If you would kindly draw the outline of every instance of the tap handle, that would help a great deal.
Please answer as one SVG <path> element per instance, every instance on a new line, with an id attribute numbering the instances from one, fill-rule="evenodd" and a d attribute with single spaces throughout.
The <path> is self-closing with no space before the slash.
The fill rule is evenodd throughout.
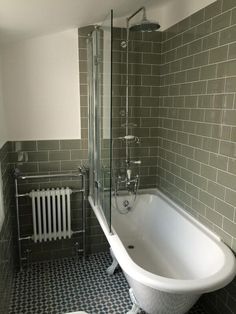
<path id="1" fill-rule="evenodd" d="M 138 160 L 134 161 L 130 161 L 130 163 L 140 165 L 141 164 L 141 160 Z"/>
<path id="2" fill-rule="evenodd" d="M 128 180 L 131 180 L 131 169 L 128 169 L 127 172 L 127 176 Z"/>

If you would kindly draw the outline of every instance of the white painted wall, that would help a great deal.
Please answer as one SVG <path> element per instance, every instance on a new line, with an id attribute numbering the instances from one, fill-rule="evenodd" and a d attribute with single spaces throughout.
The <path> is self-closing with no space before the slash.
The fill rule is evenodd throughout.
<path id="1" fill-rule="evenodd" d="M 79 91 L 78 47 L 78 41 L 77 30 L 73 29 L 55 34 L 39 37 L 9 45 L 3 48 L 2 58 L 3 62 L 3 80 L 4 100 L 8 129 L 8 140 L 17 140 L 74 139 L 80 138 L 80 114 Z"/>
<path id="2" fill-rule="evenodd" d="M 4 106 L 3 90 L 2 87 L 2 60 L 1 51 L 0 53 L 0 148 L 4 145 L 7 140 L 7 139 L 6 120 Z"/>

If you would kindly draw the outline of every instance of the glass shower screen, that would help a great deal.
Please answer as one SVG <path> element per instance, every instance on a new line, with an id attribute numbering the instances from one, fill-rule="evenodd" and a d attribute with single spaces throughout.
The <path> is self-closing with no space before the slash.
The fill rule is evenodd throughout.
<path id="1" fill-rule="evenodd" d="M 112 88 L 112 26 L 113 12 L 111 11 L 101 26 L 97 27 L 92 33 L 88 41 L 88 59 L 89 91 L 89 146 L 90 182 L 89 192 L 95 206 L 98 206 L 103 212 L 106 219 L 109 231 L 111 227 L 111 153 L 112 149 L 111 128 Z"/>

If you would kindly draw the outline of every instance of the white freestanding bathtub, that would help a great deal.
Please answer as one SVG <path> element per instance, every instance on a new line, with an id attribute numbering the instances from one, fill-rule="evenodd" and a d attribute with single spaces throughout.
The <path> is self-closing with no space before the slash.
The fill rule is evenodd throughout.
<path id="1" fill-rule="evenodd" d="M 186 313 L 194 304 L 203 293 L 216 290 L 225 286 L 234 278 L 236 271 L 235 257 L 229 248 L 214 234 L 164 195 L 156 189 L 150 192 L 139 195 L 134 208 L 126 214 L 120 214 L 116 209 L 112 207 L 112 232 L 110 233 L 102 211 L 94 205 L 90 197 L 90 202 L 108 240 L 114 254 L 125 275 L 140 308 L 149 314 L 179 314 Z M 124 201 L 126 196 L 120 196 Z"/>

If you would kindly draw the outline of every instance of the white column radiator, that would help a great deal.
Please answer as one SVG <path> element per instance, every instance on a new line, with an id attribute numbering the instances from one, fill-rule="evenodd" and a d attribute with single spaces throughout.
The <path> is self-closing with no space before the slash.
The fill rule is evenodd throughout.
<path id="1" fill-rule="evenodd" d="M 29 194 L 32 199 L 33 233 L 34 231 L 33 238 L 34 242 L 48 241 L 65 238 L 71 238 L 72 233 L 71 226 L 71 213 L 70 194 L 73 192 L 68 188 L 56 188 L 58 189 L 36 190 L 32 190 Z"/>

